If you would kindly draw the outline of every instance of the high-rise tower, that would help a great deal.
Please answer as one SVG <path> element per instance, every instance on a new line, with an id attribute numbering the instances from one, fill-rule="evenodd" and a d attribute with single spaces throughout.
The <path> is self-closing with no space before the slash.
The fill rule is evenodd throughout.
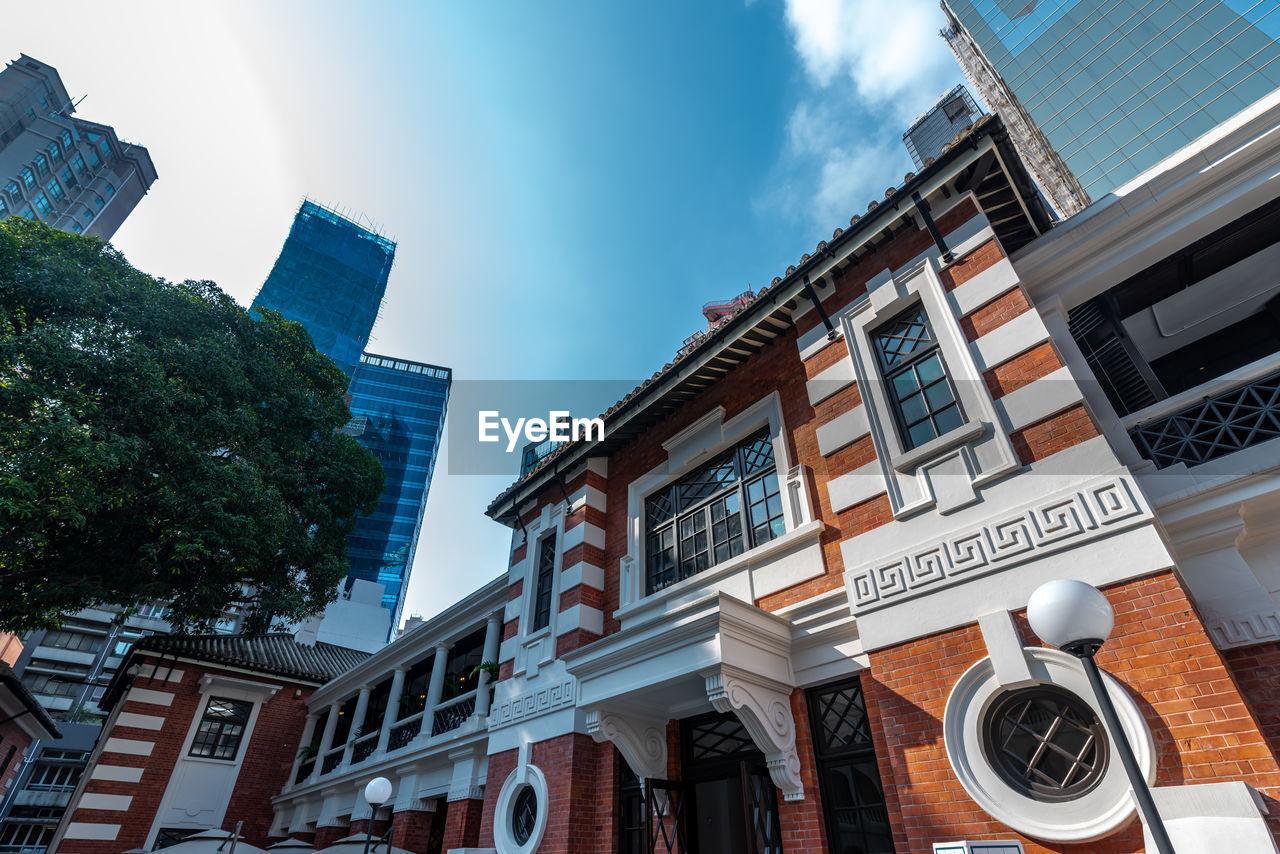
<path id="1" fill-rule="evenodd" d="M 982 100 L 1003 115 L 1031 171 L 1060 212 L 1067 214 L 1119 187 L 1280 85 L 1280 4 L 1250 0 L 1157 0 L 1147 3 L 1100 0 L 942 0 L 949 27 L 943 34 Z M 1043 178 L 1057 169 L 1059 156 L 1069 174 L 1059 182 Z"/>
<path id="2" fill-rule="evenodd" d="M 110 239 L 158 176 L 146 147 L 121 140 L 112 127 L 73 116 L 75 105 L 55 68 L 24 54 L 0 71 L 0 219 L 14 214 L 38 219 L 60 229 Z"/>
<path id="3" fill-rule="evenodd" d="M 390 633 L 394 635 L 403 607 L 407 583 L 441 436 L 451 379 L 450 369 L 392 357 L 364 353 L 388 280 L 397 244 L 315 202 L 304 200 L 273 269 L 253 305 L 273 309 L 305 326 L 319 350 L 329 356 L 348 373 L 352 420 L 344 429 L 379 459 L 387 478 L 375 513 L 359 518 L 348 544 L 349 576 L 384 585 L 382 605 L 391 612 Z"/>
<path id="4" fill-rule="evenodd" d="M 301 205 L 276 263 L 252 305 L 269 308 L 303 324 L 311 336 L 318 350 L 327 355 L 351 376 L 369 339 L 385 291 L 395 253 L 396 243 L 314 202 L 307 200 Z"/>

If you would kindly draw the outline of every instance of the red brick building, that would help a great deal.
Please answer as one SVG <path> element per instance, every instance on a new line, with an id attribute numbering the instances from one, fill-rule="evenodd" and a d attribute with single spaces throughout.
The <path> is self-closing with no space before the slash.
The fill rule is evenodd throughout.
<path id="1" fill-rule="evenodd" d="M 507 574 L 317 688 L 283 689 L 279 736 L 223 788 L 260 835 L 271 790 L 270 838 L 326 844 L 374 826 L 414 854 L 456 852 L 971 852 L 1134 854 L 1146 848 L 1117 744 L 1078 659 L 1041 642 L 1027 620 L 1028 598 L 1046 581 L 1072 577 L 1100 588 L 1116 618 L 1098 658 L 1111 702 L 1178 850 L 1274 851 L 1280 790 L 1280 524 L 1280 182 L 1280 95 L 1264 100 L 1126 188 L 1066 222 L 1051 224 L 998 119 L 987 118 L 730 313 L 604 414 L 605 436 L 557 446 L 490 503 L 489 516 L 513 529 Z M 63 848 L 97 854 L 156 841 L 161 805 L 124 820 L 111 846 Z M 192 687 L 148 689 L 137 675 L 121 707 L 137 716 L 135 690 L 172 690 L 185 733 L 201 705 Z M 157 792 L 179 774 L 157 745 L 155 758 L 110 763 L 154 769 Z M 360 793 L 375 775 L 393 782 L 391 802 L 370 806 Z"/>
<path id="2" fill-rule="evenodd" d="M 0 662 L 0 797 L 7 793 L 32 742 L 41 739 L 55 739 L 59 737 L 59 731 L 56 724 L 31 693 L 14 674 L 7 662 Z M 13 635 L 0 634 L 0 648 L 12 642 Z"/>

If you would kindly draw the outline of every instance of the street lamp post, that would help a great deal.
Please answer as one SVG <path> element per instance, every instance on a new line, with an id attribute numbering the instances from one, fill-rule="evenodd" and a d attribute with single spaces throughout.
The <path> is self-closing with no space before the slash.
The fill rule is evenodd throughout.
<path id="1" fill-rule="evenodd" d="M 1096 588 L 1082 581 L 1069 579 L 1058 579 L 1044 584 L 1035 590 L 1028 603 L 1027 616 L 1032 629 L 1045 642 L 1080 659 L 1099 706 L 1105 726 L 1110 734 L 1130 781 L 1139 810 L 1160 854 L 1175 854 L 1174 849 L 1105 686 L 1094 656 L 1105 643 L 1114 626 L 1114 613 L 1106 597 Z"/>
<path id="2" fill-rule="evenodd" d="M 364 849 L 364 854 L 369 854 L 372 840 L 372 829 L 374 818 L 379 808 L 390 799 L 392 791 L 392 784 L 386 777 L 375 777 L 366 784 L 364 791 L 365 800 L 369 804 L 371 812 L 366 831 L 366 839 Z"/>

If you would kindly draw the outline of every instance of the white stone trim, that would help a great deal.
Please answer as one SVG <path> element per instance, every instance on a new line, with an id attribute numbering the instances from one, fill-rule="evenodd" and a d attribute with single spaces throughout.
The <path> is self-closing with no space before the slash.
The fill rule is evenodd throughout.
<path id="1" fill-rule="evenodd" d="M 109 737 L 103 749 L 103 753 L 113 753 L 144 756 L 150 756 L 154 748 L 154 742 L 113 737 Z"/>
<path id="2" fill-rule="evenodd" d="M 120 824 L 114 824 L 83 822 L 70 822 L 62 840 L 79 840 L 112 841 L 116 839 L 121 826 Z"/>
<path id="3" fill-rule="evenodd" d="M 599 567 L 585 561 L 580 561 L 561 571 L 561 579 L 562 590 L 568 590 L 579 585 L 602 591 L 604 587 L 604 570 Z"/>
<path id="4" fill-rule="evenodd" d="M 162 716 L 148 715 L 129 712 L 122 712 L 116 718 L 115 725 L 152 730 L 161 730 L 166 719 Z"/>
<path id="5" fill-rule="evenodd" d="M 955 311 L 957 317 L 965 316 L 1015 288 L 1019 283 L 1019 278 L 1014 268 L 1007 258 L 1001 259 L 948 292 L 948 298 Z"/>
<path id="6" fill-rule="evenodd" d="M 650 719 L 630 714 L 625 715 L 606 710 L 590 710 L 586 717 L 586 731 L 597 743 L 610 742 L 615 745 L 632 771 L 641 780 L 666 778 L 668 755 L 665 720 Z"/>
<path id="7" fill-rule="evenodd" d="M 870 433 L 870 427 L 864 405 L 860 404 L 818 427 L 815 432 L 815 436 L 820 454 L 827 456 Z"/>
<path id="8" fill-rule="evenodd" d="M 489 730 L 494 730 L 531 719 L 575 704 L 576 698 L 575 682 L 570 678 L 551 685 L 534 690 L 494 703 L 488 719 Z"/>
<path id="9" fill-rule="evenodd" d="M 185 675 L 185 671 L 181 669 L 172 669 L 168 667 L 147 664 L 139 667 L 135 680 L 152 682 L 157 680 L 159 672 L 164 674 L 164 678 L 159 680 L 163 683 L 180 683 Z"/>
<path id="10" fill-rule="evenodd" d="M 1111 761 L 1097 788 L 1071 801 L 1043 802 L 1030 799 L 1010 788 L 989 765 L 983 744 L 982 721 L 988 707 L 1005 690 L 995 675 L 991 660 L 985 657 L 967 670 L 952 689 L 945 708 L 943 725 L 945 749 L 954 773 L 970 797 L 992 817 L 1018 832 L 1037 839 L 1065 843 L 1083 843 L 1105 837 L 1129 821 L 1135 809 L 1127 777 L 1119 761 Z M 1040 648 L 1025 649 L 1038 684 L 1053 684 L 1076 695 L 1096 712 L 1098 704 L 1079 661 L 1062 651 Z M 1103 678 L 1125 732 L 1148 783 L 1154 781 L 1156 753 L 1150 732 L 1134 700 L 1116 680 L 1104 673 Z"/>
<path id="11" fill-rule="evenodd" d="M 508 775 L 499 792 L 494 811 L 493 830 L 496 849 L 499 854 L 532 854 L 538 850 L 546 831 L 552 806 L 544 774 L 538 766 L 522 762 Z M 511 819 L 518 792 L 526 786 L 532 787 L 535 793 L 538 809 L 538 813 L 533 830 L 528 840 L 522 845 L 517 843 L 512 832 Z M 567 809 L 569 805 L 559 805 L 563 809 Z"/>
<path id="12" fill-rule="evenodd" d="M 876 496 L 885 493 L 886 489 L 884 473 L 878 460 L 873 460 L 856 469 L 827 481 L 826 485 L 832 510 L 837 513 Z"/>
<path id="13" fill-rule="evenodd" d="M 584 521 L 564 531 L 564 541 L 561 545 L 560 551 L 565 552 L 584 543 L 601 549 L 605 549 L 605 533 L 603 529 L 589 522 Z"/>
<path id="14" fill-rule="evenodd" d="M 796 747 L 796 727 L 791 711 L 789 686 L 776 684 L 747 669 L 722 664 L 719 669 L 705 675 L 707 693 L 713 708 L 722 713 L 733 712 L 765 755 L 767 768 L 774 783 L 782 792 L 785 801 L 796 801 L 804 799 L 804 784 L 800 774 L 801 766 Z"/>
<path id="15" fill-rule="evenodd" d="M 1083 392 L 1071 374 L 1070 369 L 1064 366 L 998 399 L 997 403 L 1011 431 L 1019 430 L 1079 404 L 1083 399 Z"/>
<path id="16" fill-rule="evenodd" d="M 117 782 L 136 783 L 141 780 L 144 769 L 135 767 L 95 764 L 89 778 Z"/>
<path id="17" fill-rule="evenodd" d="M 978 623 L 998 684 L 1005 688 L 1016 688 L 1036 683 L 1028 665 L 1022 644 L 1009 611 L 1004 609 L 984 614 L 978 618 Z"/>
<path id="18" fill-rule="evenodd" d="M 852 363 L 846 356 L 817 374 L 814 378 L 806 381 L 806 388 L 810 404 L 815 405 L 853 384 L 856 380 Z"/>
<path id="19" fill-rule="evenodd" d="M 132 795 L 123 795 L 85 792 L 81 797 L 76 809 L 111 811 L 127 811 L 130 807 L 133 797 Z"/>
<path id="20" fill-rule="evenodd" d="M 558 617 L 555 621 L 557 637 L 576 630 L 581 629 L 598 634 L 603 634 L 603 612 L 599 609 L 579 603 L 559 612 Z"/>
<path id="21" fill-rule="evenodd" d="M 171 706 L 175 696 L 172 692 L 160 691 L 137 687 L 131 687 L 126 695 L 126 702 L 131 701 L 150 705 Z"/>
<path id="22" fill-rule="evenodd" d="M 970 344 L 980 369 L 985 371 L 1037 346 L 1050 338 L 1048 330 L 1038 313 L 1033 309 L 1029 309 L 982 336 Z"/>

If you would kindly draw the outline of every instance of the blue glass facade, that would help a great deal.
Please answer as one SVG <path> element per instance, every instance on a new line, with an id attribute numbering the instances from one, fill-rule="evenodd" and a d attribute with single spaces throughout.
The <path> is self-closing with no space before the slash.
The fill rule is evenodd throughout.
<path id="1" fill-rule="evenodd" d="M 384 296 L 397 244 L 309 200 L 302 203 L 283 248 L 253 306 L 275 309 L 287 318 L 301 322 L 311 336 L 318 350 L 332 359 L 351 376 L 368 341 Z"/>
<path id="2" fill-rule="evenodd" d="M 1280 4 L 1270 0 L 955 0 L 944 0 L 944 6 L 967 32 L 1008 89 L 1035 122 L 1092 198 L 1100 198 L 1280 86 Z"/>
<path id="3" fill-rule="evenodd" d="M 349 541 L 350 576 L 384 584 L 383 604 L 393 613 L 393 631 L 399 624 L 409 572 L 412 566 L 421 520 L 440 443 L 451 380 L 450 369 L 365 353 L 359 361 L 350 386 L 352 421 L 345 429 L 378 457 L 385 471 L 386 483 L 376 512 L 360 519 Z"/>

